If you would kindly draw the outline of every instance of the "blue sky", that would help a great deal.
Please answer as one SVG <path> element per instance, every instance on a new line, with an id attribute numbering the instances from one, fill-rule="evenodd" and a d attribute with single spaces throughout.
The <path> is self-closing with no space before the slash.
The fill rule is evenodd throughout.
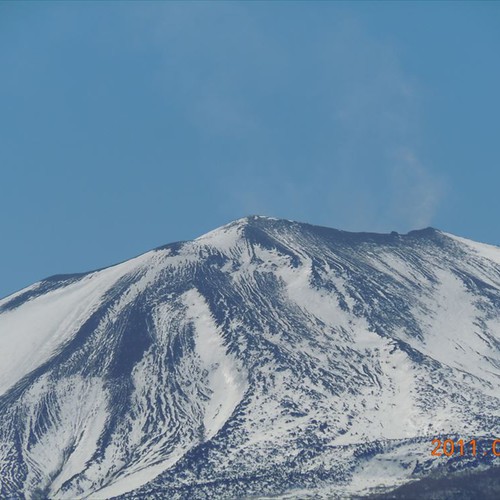
<path id="1" fill-rule="evenodd" d="M 0 297 L 51 274 L 85 271 L 121 261 L 165 243 L 192 238 L 229 221 L 250 214 L 270 215 L 355 231 L 406 231 L 431 225 L 476 240 L 500 245 L 500 95 L 500 2 L 371 2 L 127 3 L 114 2 L 0 2 L 0 240 Z"/>

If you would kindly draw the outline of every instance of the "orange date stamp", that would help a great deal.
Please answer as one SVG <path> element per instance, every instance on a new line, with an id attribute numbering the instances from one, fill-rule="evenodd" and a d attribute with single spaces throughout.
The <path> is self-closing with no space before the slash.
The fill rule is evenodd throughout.
<path id="1" fill-rule="evenodd" d="M 471 457 L 491 455 L 496 457 L 500 457 L 500 439 L 491 440 L 486 446 L 482 441 L 482 446 L 478 446 L 478 442 L 475 438 L 467 442 L 462 439 L 455 441 L 451 439 L 436 439 L 431 440 L 434 447 L 431 452 L 432 456 L 440 457 L 465 456 L 473 456 Z"/>

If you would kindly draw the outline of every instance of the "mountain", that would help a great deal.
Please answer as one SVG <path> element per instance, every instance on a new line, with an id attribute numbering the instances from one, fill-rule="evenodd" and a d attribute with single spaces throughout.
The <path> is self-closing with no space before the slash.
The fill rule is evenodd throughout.
<path id="1" fill-rule="evenodd" d="M 115 266 L 84 274 L 53 276 L 0 301 L 0 498 L 131 498 L 331 498 L 381 494 L 417 479 L 488 470 L 500 462 L 489 449 L 500 428 L 500 249 L 453 236 L 431 228 L 400 234 L 353 233 L 265 217 L 245 217 L 191 241 L 167 245 Z M 476 440 L 481 453 L 474 457 L 468 444 L 463 455 L 432 457 L 433 439 Z"/>

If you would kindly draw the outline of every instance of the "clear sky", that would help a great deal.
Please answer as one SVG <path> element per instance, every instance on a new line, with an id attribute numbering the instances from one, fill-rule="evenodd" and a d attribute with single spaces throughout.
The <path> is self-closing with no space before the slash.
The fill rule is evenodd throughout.
<path id="1" fill-rule="evenodd" d="M 0 2 L 0 297 L 52 274 L 84 271 L 107 266 L 168 242 L 189 239 L 244 215 L 262 214 L 357 231 L 402 231 L 431 226 L 474 239 L 500 245 L 500 2 L 408 2 L 366 3 L 290 2 L 208 3 Z"/>

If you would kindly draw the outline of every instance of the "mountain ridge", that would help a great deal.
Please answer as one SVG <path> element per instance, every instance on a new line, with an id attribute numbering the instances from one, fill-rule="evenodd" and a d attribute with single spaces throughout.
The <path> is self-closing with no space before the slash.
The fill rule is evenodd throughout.
<path id="1" fill-rule="evenodd" d="M 435 232 L 443 234 L 450 234 L 430 226 L 424 228 L 411 230 L 406 233 L 401 233 L 394 231 L 387 233 L 382 233 L 367 231 L 350 231 L 319 225 L 287 219 L 280 219 L 272 217 L 260 215 L 249 215 L 229 222 L 197 237 L 192 240 L 181 240 L 161 245 L 140 253 L 132 257 L 116 263 L 86 271 L 53 274 L 36 281 L 31 285 L 29 285 L 0 298 L 0 304 L 9 298 L 20 293 L 24 290 L 29 288 L 41 282 L 54 281 L 65 279 L 79 278 L 92 273 L 101 271 L 124 263 L 153 251 L 157 251 L 165 249 L 172 246 L 177 246 L 201 239 L 208 234 L 222 230 L 238 224 L 248 225 L 260 221 L 277 221 L 302 226 L 306 226 L 351 235 L 368 235 L 387 236 L 391 235 L 406 236 L 419 233 L 431 233 Z"/>

